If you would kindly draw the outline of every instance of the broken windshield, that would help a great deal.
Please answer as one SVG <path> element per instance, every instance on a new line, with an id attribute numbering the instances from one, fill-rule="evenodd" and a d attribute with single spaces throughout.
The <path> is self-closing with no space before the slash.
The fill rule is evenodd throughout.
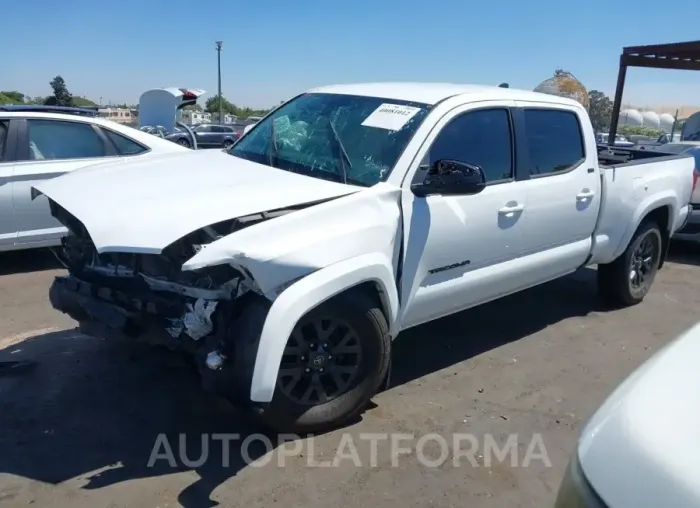
<path id="1" fill-rule="evenodd" d="M 363 186 L 371 186 L 386 179 L 405 147 L 428 112 L 431 106 L 421 103 L 371 97 L 326 93 L 309 93 L 299 96 L 272 113 L 261 121 L 231 149 L 230 154 L 242 158 L 281 169 L 314 177 Z"/>

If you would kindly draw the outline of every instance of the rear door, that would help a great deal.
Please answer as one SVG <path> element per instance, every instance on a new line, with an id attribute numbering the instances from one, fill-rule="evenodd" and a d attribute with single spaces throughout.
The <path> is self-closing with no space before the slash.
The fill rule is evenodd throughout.
<path id="1" fill-rule="evenodd" d="M 64 174 L 87 166 L 117 158 L 114 147 L 96 127 L 86 122 L 45 118 L 29 118 L 20 122 L 18 131 L 17 156 L 11 190 L 16 221 L 19 233 L 16 241 L 20 244 L 35 244 L 39 246 L 56 244 L 66 230 L 58 221 L 51 216 L 48 201 L 45 196 L 39 196 L 35 200 L 31 200 L 31 187 L 44 180 L 57 177 Z"/>
<path id="2" fill-rule="evenodd" d="M 594 136 L 584 134 L 593 132 L 590 122 L 584 110 L 571 106 L 542 103 L 519 102 L 516 117 L 519 135 L 517 142 L 523 147 L 528 175 L 526 186 L 529 206 L 523 243 L 523 256 L 531 256 L 530 264 L 537 267 L 537 277 L 540 281 L 554 278 L 577 269 L 585 262 L 591 250 L 593 234 L 598 217 L 601 199 L 601 185 L 597 161 L 597 151 Z"/>
<path id="3" fill-rule="evenodd" d="M 16 135 L 14 127 L 11 130 L 11 120 L 0 120 L 0 250 L 4 250 L 15 243 L 17 235 L 17 226 L 13 208 L 12 193 L 12 179 L 14 168 L 14 152 L 15 146 L 14 139 Z"/>

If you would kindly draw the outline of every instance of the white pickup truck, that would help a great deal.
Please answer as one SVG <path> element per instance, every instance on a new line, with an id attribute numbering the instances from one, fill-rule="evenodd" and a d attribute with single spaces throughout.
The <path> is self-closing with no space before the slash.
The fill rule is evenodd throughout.
<path id="1" fill-rule="evenodd" d="M 322 87 L 297 96 L 264 117 L 225 154 L 219 151 L 192 152 L 88 169 L 37 185 L 34 193 L 48 196 L 53 215 L 71 230 L 59 254 L 70 274 L 56 278 L 49 293 L 52 306 L 78 320 L 86 331 L 143 337 L 192 352 L 207 387 L 253 409 L 262 422 L 284 431 L 314 431 L 336 426 L 360 414 L 388 376 L 392 340 L 404 330 L 560 277 L 587 265 L 597 264 L 601 291 L 610 301 L 629 306 L 642 301 L 665 257 L 670 236 L 686 222 L 695 179 L 693 157 L 619 151 L 599 154 L 594 133 L 585 109 L 576 102 L 554 96 L 502 88 L 445 84 L 389 83 Z M 601 166 L 604 157 L 628 162 Z"/>

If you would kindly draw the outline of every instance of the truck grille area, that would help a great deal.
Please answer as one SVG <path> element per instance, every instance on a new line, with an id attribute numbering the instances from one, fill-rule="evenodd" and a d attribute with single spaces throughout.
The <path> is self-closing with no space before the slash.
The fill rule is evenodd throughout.
<path id="1" fill-rule="evenodd" d="M 228 314 L 237 304 L 236 300 L 251 289 L 242 273 L 227 264 L 214 266 L 192 271 L 182 271 L 182 264 L 195 254 L 208 233 L 197 231 L 168 246 L 160 254 L 112 253 L 98 253 L 87 231 L 80 222 L 53 203 L 55 215 L 70 231 L 63 239 L 61 247 L 53 251 L 69 271 L 69 276 L 56 278 L 50 294 L 52 306 L 79 321 L 96 322 L 130 335 L 150 334 L 154 331 L 175 340 L 190 339 L 194 341 L 216 334 L 217 318 Z"/>
<path id="2" fill-rule="evenodd" d="M 169 246 L 160 254 L 108 253 L 98 254 L 89 234 L 84 229 L 76 231 L 72 230 L 63 238 L 61 247 L 54 252 L 72 275 L 91 282 L 98 282 L 115 288 L 136 290 L 150 287 L 147 281 L 161 281 L 180 286 L 179 294 L 188 294 L 187 288 L 194 290 L 213 291 L 212 296 L 223 285 L 234 279 L 242 278 L 240 273 L 229 265 L 219 265 L 195 271 L 182 271 L 181 266 L 197 252 L 196 244 L 190 243 L 187 237 Z M 193 296 L 207 293 L 191 291 Z"/>

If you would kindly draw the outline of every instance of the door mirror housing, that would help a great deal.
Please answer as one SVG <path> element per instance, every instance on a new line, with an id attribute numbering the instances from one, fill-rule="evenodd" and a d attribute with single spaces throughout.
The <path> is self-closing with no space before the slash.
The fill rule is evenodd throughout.
<path id="1" fill-rule="evenodd" d="M 424 197 L 431 194 L 450 195 L 470 195 L 480 193 L 486 186 L 485 174 L 480 166 L 459 161 L 446 159 L 439 159 L 431 165 L 423 181 L 423 182 L 411 184 L 411 191 L 418 197 Z"/>

